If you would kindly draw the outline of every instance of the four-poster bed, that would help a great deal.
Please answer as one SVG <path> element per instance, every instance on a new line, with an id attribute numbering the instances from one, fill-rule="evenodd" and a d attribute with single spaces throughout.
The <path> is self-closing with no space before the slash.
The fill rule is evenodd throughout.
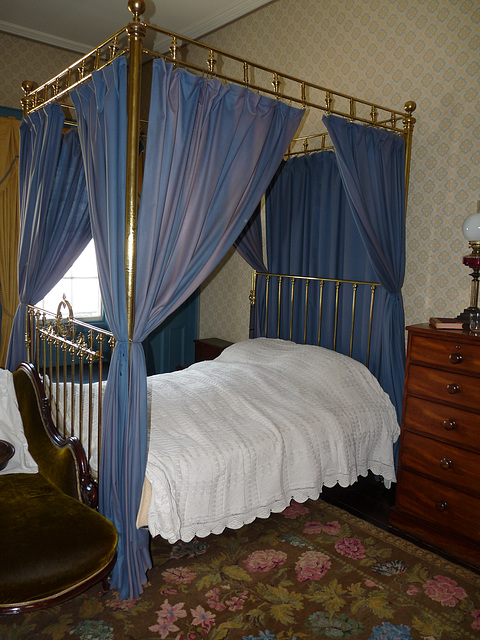
<path id="1" fill-rule="evenodd" d="M 310 136 L 317 136 L 321 124 L 316 115 L 325 112 L 326 133 L 320 133 L 321 149 L 329 147 L 327 136 L 333 141 L 347 183 L 349 154 L 335 122 L 344 118 L 354 127 L 376 132 L 401 142 L 393 187 L 389 184 L 388 199 L 378 188 L 374 195 L 386 216 L 392 214 L 391 198 L 399 221 L 403 220 L 414 121 L 414 103 L 407 103 L 403 113 L 310 84 L 141 22 L 145 2 L 130 0 L 129 5 L 134 21 L 69 68 L 36 89 L 29 83 L 23 84 L 25 121 L 22 143 L 24 170 L 21 180 L 24 213 L 30 209 L 50 211 L 47 195 L 44 203 L 35 191 L 44 182 L 30 151 L 38 142 L 47 158 L 49 144 L 60 159 L 47 129 L 53 128 L 53 138 L 61 136 L 64 113 L 75 116 L 79 142 L 71 142 L 72 157 L 83 157 L 88 201 L 76 205 L 79 219 L 90 209 L 89 223 L 96 245 L 102 296 L 110 329 L 116 340 L 103 402 L 103 431 L 100 467 L 100 508 L 119 530 L 118 558 L 112 580 L 122 598 L 138 596 L 150 564 L 146 531 L 135 528 L 147 459 L 147 385 L 141 341 L 194 291 L 240 235 L 274 175 L 288 146 L 290 155 L 309 151 Z M 383 255 L 372 263 L 385 281 L 389 331 L 403 322 L 400 290 L 404 266 L 400 255 L 398 269 L 382 268 Z M 379 242 L 370 231 L 374 225 L 362 219 L 372 203 L 370 195 L 362 199 L 361 186 L 348 184 L 347 201 L 363 230 L 361 238 L 377 254 Z M 24 292 L 10 343 L 9 366 L 14 368 L 20 359 L 28 298 Z M 167 53 L 155 53 L 144 48 L 146 33 L 167 35 L 171 43 Z M 141 80 L 151 70 L 152 84 L 149 98 Z M 148 123 L 141 118 L 142 101 L 150 103 Z M 225 126 L 219 140 L 215 137 L 219 116 Z M 301 141 L 291 141 L 303 117 Z M 53 175 L 51 191 L 61 190 L 58 177 Z M 142 176 L 139 149 L 146 148 Z M 338 309 L 335 305 L 334 348 L 336 343 Z M 198 59 L 208 52 L 206 70 Z M 81 180 L 72 190 L 77 194 L 83 190 Z M 77 255 L 85 240 L 76 241 Z M 391 424 L 390 443 L 397 437 Z M 385 336 L 376 363 L 381 361 Z M 350 127 L 347 137 L 358 133 Z M 40 299 L 37 290 L 28 295 Z M 385 388 L 392 397 L 396 390 Z"/>

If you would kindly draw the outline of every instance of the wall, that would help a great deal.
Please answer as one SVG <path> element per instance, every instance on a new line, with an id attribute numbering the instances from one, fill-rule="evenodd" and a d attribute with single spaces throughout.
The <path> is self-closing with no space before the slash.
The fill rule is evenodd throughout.
<path id="1" fill-rule="evenodd" d="M 39 85 L 51 78 L 79 58 L 80 54 L 67 51 L 36 42 L 0 32 L 0 74 L 2 81 L 0 88 L 0 105 L 8 107 L 21 108 L 21 100 L 23 96 L 21 85 L 24 80 L 34 81 Z"/>
<path id="2" fill-rule="evenodd" d="M 462 256 L 470 251 L 461 233 L 461 224 L 466 215 L 475 211 L 476 200 L 480 198 L 480 126 L 479 122 L 480 82 L 480 6 L 477 0 L 387 0 L 370 4 L 362 0 L 278 0 L 274 3 L 204 38 L 208 44 L 324 86 L 401 110 L 406 101 L 413 100 L 417 103 L 407 221 L 407 260 L 404 293 L 406 323 L 426 322 L 431 315 L 456 315 L 470 303 L 470 272 L 462 263 Z M 249 271 L 235 254 L 202 290 L 200 310 L 200 336 L 214 335 L 226 339 L 238 339 L 249 336 L 241 313 L 248 304 Z"/>

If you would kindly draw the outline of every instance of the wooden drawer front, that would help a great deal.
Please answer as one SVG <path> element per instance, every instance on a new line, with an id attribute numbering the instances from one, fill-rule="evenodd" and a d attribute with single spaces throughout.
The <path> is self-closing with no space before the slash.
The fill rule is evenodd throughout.
<path id="1" fill-rule="evenodd" d="M 480 467 L 480 455 L 462 449 L 415 434 L 405 431 L 403 435 L 401 459 L 401 465 L 419 471 L 439 480 L 454 485 L 458 488 L 480 493 L 479 471 Z"/>
<path id="2" fill-rule="evenodd" d="M 448 340 L 430 339 L 427 337 L 419 335 L 412 335 L 409 348 L 410 350 L 410 359 L 413 361 L 424 362 L 430 366 L 437 366 L 469 374 L 476 374 L 480 375 L 480 340 L 478 344 L 471 344 L 453 340 Z"/>
<path id="3" fill-rule="evenodd" d="M 440 439 L 449 443 L 480 451 L 480 414 L 470 412 L 454 407 L 450 407 L 411 396 L 407 396 L 404 411 L 403 424 L 405 429 L 412 429 Z"/>
<path id="4" fill-rule="evenodd" d="M 415 395 L 423 395 L 449 403 L 460 405 L 469 408 L 476 409 L 480 409 L 480 380 L 454 372 L 450 372 L 433 369 L 417 365 L 410 365 L 408 379 L 408 392 Z"/>
<path id="5" fill-rule="evenodd" d="M 480 499 L 463 493 L 453 488 L 436 483 L 436 481 L 421 477 L 404 469 L 401 475 L 401 490 L 397 492 L 397 506 L 401 509 L 420 519 L 433 523 L 444 529 L 455 532 L 464 537 L 470 538 L 476 542 L 480 542 Z"/>

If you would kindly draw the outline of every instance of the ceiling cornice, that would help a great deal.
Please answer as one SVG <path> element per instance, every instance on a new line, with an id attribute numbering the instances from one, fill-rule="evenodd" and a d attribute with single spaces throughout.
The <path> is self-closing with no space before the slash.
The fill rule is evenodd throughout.
<path id="1" fill-rule="evenodd" d="M 80 53 L 88 53 L 93 48 L 87 45 L 60 37 L 53 34 L 46 33 L 28 28 L 21 25 L 11 23 L 0 20 L 0 31 L 12 34 L 21 37 L 58 47 Z"/>
<path id="2" fill-rule="evenodd" d="M 166 29 L 170 29 L 188 38 L 197 39 L 242 17 L 276 0 L 236 0 L 230 1 L 224 0 L 221 4 L 221 9 L 216 11 L 214 15 L 211 14 L 185 26 L 184 14 L 185 10 L 185 3 L 179 2 L 179 25 L 184 24 L 183 28 L 172 25 L 156 25 Z M 60 35 L 61 27 L 48 33 L 40 30 L 33 29 L 21 24 L 21 19 L 17 22 L 4 21 L 0 19 L 0 31 L 68 50 L 84 54 L 92 50 L 98 43 L 92 44 L 65 38 Z M 107 38 L 124 25 L 120 24 L 109 33 L 105 33 L 105 38 Z M 64 4 L 68 11 L 68 0 Z M 43 0 L 44 4 L 48 0 Z"/>

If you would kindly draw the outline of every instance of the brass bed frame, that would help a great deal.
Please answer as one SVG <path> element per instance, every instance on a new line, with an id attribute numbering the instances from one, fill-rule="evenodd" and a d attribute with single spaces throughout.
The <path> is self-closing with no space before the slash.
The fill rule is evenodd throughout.
<path id="1" fill-rule="evenodd" d="M 406 102 L 403 110 L 392 109 L 291 76 L 216 48 L 143 22 L 141 18 L 146 8 L 145 0 L 128 0 L 128 8 L 133 16 L 130 23 L 64 70 L 37 88 L 30 80 L 22 84 L 24 95 L 22 102 L 24 116 L 54 101 L 63 107 L 66 125 L 75 126 L 75 112 L 70 92 L 81 84 L 90 81 L 93 73 L 105 67 L 121 56 L 127 58 L 127 136 L 125 190 L 125 271 L 128 338 L 133 341 L 134 327 L 135 277 L 137 250 L 137 220 L 142 180 L 142 158 L 138 153 L 141 139 L 148 136 L 148 122 L 145 117 L 149 101 L 148 84 L 151 61 L 157 57 L 193 73 L 216 78 L 223 82 L 236 84 L 304 109 L 305 113 L 297 138 L 291 143 L 287 154 L 291 155 L 332 148 L 321 119 L 326 112 L 365 125 L 384 129 L 402 137 L 405 142 L 405 197 L 407 198 L 416 104 L 412 101 Z M 92 420 L 93 374 L 101 381 L 106 367 L 105 347 L 113 348 L 112 335 L 75 319 L 67 303 L 63 301 L 56 313 L 51 314 L 35 308 L 29 308 L 26 324 L 26 337 L 30 358 L 43 375 L 50 397 L 60 388 L 65 400 L 69 385 L 73 395 L 75 379 L 82 380 L 85 394 L 76 404 L 72 394 L 71 407 L 71 431 L 81 439 L 90 462 L 90 453 L 95 445 L 91 440 L 93 429 Z M 338 320 L 338 292 L 344 287 L 354 286 L 351 307 L 354 317 L 357 287 L 369 287 L 371 291 L 371 315 L 377 284 L 325 279 L 322 287 L 337 287 L 337 295 L 333 310 L 335 327 Z M 293 297 L 301 279 L 296 276 L 284 276 L 290 281 Z M 160 46 L 154 50 L 146 44 L 155 37 L 162 38 Z M 358 335 L 352 319 L 352 345 Z M 102 398 L 99 393 L 98 417 L 101 421 Z M 89 401 L 88 410 L 82 414 L 85 396 Z M 66 308 L 68 317 L 64 319 L 62 313 Z M 101 422 L 97 431 L 101 439 Z M 78 419 L 75 413 L 75 404 L 79 412 Z M 252 293 L 252 304 L 256 301 Z"/>
<path id="2" fill-rule="evenodd" d="M 77 436 L 84 446 L 91 476 L 97 479 L 99 469 L 91 467 L 92 451 L 96 450 L 100 461 L 102 417 L 102 386 L 98 383 L 105 379 L 110 351 L 116 345 L 113 333 L 76 319 L 69 301 L 63 298 L 55 313 L 32 305 L 27 306 L 26 339 L 28 359 L 34 366 L 43 381 L 47 397 L 50 401 L 53 421 L 64 437 Z M 345 292 L 349 310 L 341 316 L 349 326 L 346 355 L 352 356 L 355 344 L 368 344 L 365 364 L 368 368 L 375 296 L 380 283 L 337 279 L 305 277 L 285 274 L 265 273 L 252 270 L 252 287 L 249 294 L 250 304 L 253 310 L 259 301 L 258 285 L 261 277 L 266 278 L 266 286 L 262 292 L 265 308 L 265 323 L 260 332 L 263 337 L 292 339 L 294 329 L 293 306 L 303 299 L 305 311 L 301 319 L 303 338 L 295 341 L 307 343 L 307 331 L 313 330 L 317 336 L 317 345 L 321 342 L 323 325 L 330 320 L 333 327 L 333 350 L 337 350 L 337 335 L 340 319 L 340 294 Z M 357 331 L 357 294 L 362 290 L 367 293 L 369 301 L 368 320 L 361 329 Z M 334 296 L 334 305 L 327 308 L 324 304 L 324 294 L 329 287 Z M 319 296 L 313 297 L 310 293 L 313 282 L 319 285 Z M 274 313 L 273 324 L 276 328 L 273 332 L 268 330 L 268 321 Z M 286 298 L 290 312 L 282 313 L 282 302 Z M 308 301 L 313 308 L 307 313 Z M 66 407 L 69 415 L 63 415 Z"/>
<path id="3" fill-rule="evenodd" d="M 158 27 L 141 21 L 146 5 L 144 0 L 129 0 L 128 7 L 134 19 L 130 23 L 64 70 L 37 88 L 32 81 L 26 81 L 21 85 L 25 94 L 22 103 L 25 115 L 55 100 L 63 106 L 68 117 L 72 119 L 74 110 L 69 94 L 72 89 L 89 80 L 93 72 L 104 67 L 120 56 L 128 56 L 128 109 L 126 199 L 126 256 L 125 263 L 128 327 L 130 341 L 133 337 L 134 319 L 136 245 L 136 223 L 139 201 L 139 164 L 138 149 L 141 135 L 148 134 L 148 122 L 141 120 L 142 103 L 146 102 L 147 95 L 142 83 L 142 72 L 146 76 L 148 62 L 155 58 L 160 58 L 198 74 L 217 77 L 222 81 L 238 84 L 306 109 L 308 116 L 303 123 L 302 135 L 292 143 L 289 153 L 294 154 L 317 150 L 309 146 L 312 139 L 320 139 L 320 149 L 329 146 L 326 134 L 320 130 L 322 113 L 335 114 L 356 122 L 387 129 L 405 138 L 405 182 L 407 195 L 413 132 L 415 119 L 412 115 L 417 105 L 412 101 L 405 102 L 404 111 L 385 107 L 370 101 L 358 98 L 297 78 Z M 161 37 L 161 52 L 145 47 L 149 37 Z"/>
<path id="4" fill-rule="evenodd" d="M 253 270 L 250 300 L 252 307 L 256 306 L 259 277 L 264 277 L 265 282 L 264 302 L 265 306 L 263 327 L 259 330 L 262 336 L 270 338 L 281 338 L 290 340 L 294 339 L 294 324 L 301 325 L 296 327 L 296 341 L 307 345 L 307 336 L 312 325 L 317 339 L 308 341 L 309 344 L 322 345 L 322 331 L 325 321 L 324 293 L 329 289 L 334 291 L 334 304 L 329 310 L 333 333 L 331 341 L 331 349 L 337 352 L 337 341 L 339 330 L 340 308 L 340 293 L 347 293 L 350 308 L 342 316 L 343 320 L 347 319 L 349 325 L 347 354 L 352 358 L 355 340 L 366 341 L 365 365 L 369 367 L 372 328 L 374 316 L 374 305 L 376 290 L 382 284 L 374 282 L 291 275 L 262 272 Z M 357 293 L 362 290 L 369 290 L 369 308 L 367 330 L 358 337 L 356 332 L 357 308 Z M 318 296 L 312 300 L 311 287 L 314 283 L 318 283 Z M 299 305 L 303 310 L 299 319 L 295 319 L 294 310 Z M 282 303 L 284 298 L 287 298 L 287 309 Z M 273 323 L 274 330 L 270 329 Z"/>

